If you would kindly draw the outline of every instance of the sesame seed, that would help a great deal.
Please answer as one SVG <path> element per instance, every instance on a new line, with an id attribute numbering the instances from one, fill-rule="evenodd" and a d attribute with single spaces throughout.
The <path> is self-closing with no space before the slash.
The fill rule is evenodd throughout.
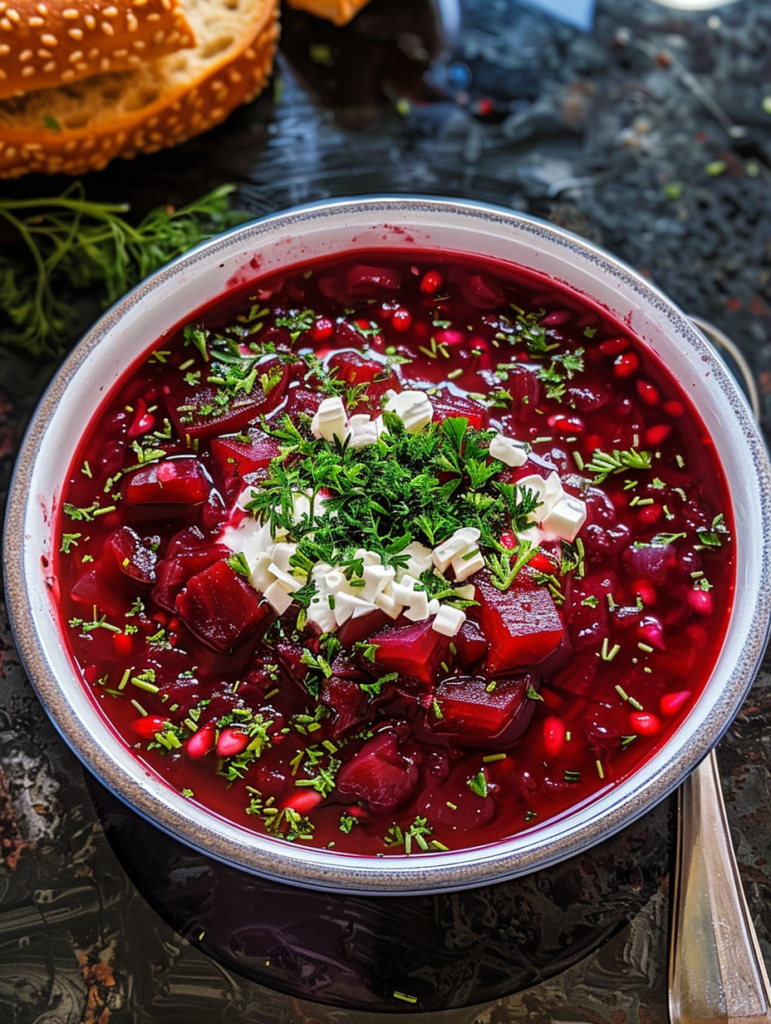
<path id="1" fill-rule="evenodd" d="M 17 24 L 21 23 L 21 17 L 19 13 L 14 9 L 8 9 L 7 14 L 8 19 Z"/>
<path id="2" fill-rule="evenodd" d="M 53 34 L 48 33 L 41 35 L 41 41 L 44 45 L 49 46 L 57 46 L 58 42 L 57 38 Z"/>
<path id="3" fill-rule="evenodd" d="M 89 29 L 94 29 L 96 25 L 96 20 L 93 15 L 87 13 L 84 17 L 85 26 Z"/>
<path id="4" fill-rule="evenodd" d="M 52 60 L 43 65 L 42 70 L 44 73 L 49 74 L 55 71 L 57 66 L 55 61 Z"/>
<path id="5" fill-rule="evenodd" d="M 79 41 L 83 39 L 83 30 L 79 28 L 72 28 L 68 30 L 68 35 L 75 40 Z"/>
<path id="6" fill-rule="evenodd" d="M 45 24 L 45 20 L 42 18 L 33 16 L 28 19 L 28 25 L 33 28 L 37 28 L 42 26 Z"/>
<path id="7" fill-rule="evenodd" d="M 114 29 L 112 25 L 108 22 L 102 22 L 101 28 L 104 33 L 109 36 L 114 36 Z"/>
<path id="8" fill-rule="evenodd" d="M 35 67 L 32 65 L 25 65 L 21 71 L 21 76 L 25 78 L 35 74 Z"/>
<path id="9" fill-rule="evenodd" d="M 23 51 L 18 55 L 18 59 L 23 62 L 24 62 L 32 58 L 33 54 L 32 50 L 27 49 Z"/>
<path id="10" fill-rule="evenodd" d="M 67 8 L 62 11 L 63 18 L 70 20 L 77 20 L 80 16 L 80 12 L 75 8 Z"/>

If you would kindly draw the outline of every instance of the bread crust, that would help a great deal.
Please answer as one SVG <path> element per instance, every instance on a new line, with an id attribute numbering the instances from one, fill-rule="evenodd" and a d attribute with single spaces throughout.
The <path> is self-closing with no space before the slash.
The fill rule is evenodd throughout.
<path id="1" fill-rule="evenodd" d="M 0 99 L 23 95 L 34 90 L 66 84 L 98 74 L 129 69 L 195 43 L 194 32 L 177 0 L 8 0 L 0 0 Z"/>
<path id="2" fill-rule="evenodd" d="M 0 102 L 0 178 L 15 178 L 29 172 L 78 175 L 103 168 L 117 156 L 127 158 L 173 146 L 222 122 L 235 107 L 255 97 L 268 81 L 279 33 L 278 0 L 242 0 L 243 6 L 250 8 L 248 20 L 237 39 L 210 58 L 197 51 L 180 51 L 133 71 L 99 76 L 64 88 L 41 90 L 24 97 Z M 196 22 L 191 16 L 191 23 L 200 36 Z M 208 0 L 197 0 L 199 6 L 206 6 Z"/>
<path id="3" fill-rule="evenodd" d="M 290 6 L 296 9 L 304 10 L 316 16 L 330 21 L 337 25 L 347 24 L 370 0 L 286 0 Z"/>

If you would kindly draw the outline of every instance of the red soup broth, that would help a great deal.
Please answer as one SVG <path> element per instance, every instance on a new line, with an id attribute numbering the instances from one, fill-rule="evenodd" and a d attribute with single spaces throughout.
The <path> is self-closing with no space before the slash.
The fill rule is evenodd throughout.
<path id="1" fill-rule="evenodd" d="M 61 627 L 83 683 L 134 756 L 190 799 L 244 828 L 283 840 L 367 855 L 414 854 L 484 845 L 538 826 L 628 777 L 670 736 L 700 696 L 722 647 L 734 586 L 731 502 L 716 450 L 695 407 L 658 358 L 607 312 L 548 280 L 502 263 L 425 251 L 371 251 L 328 258 L 265 277 L 225 296 L 155 343 L 105 400 L 85 432 L 68 476 L 58 522 Z"/>

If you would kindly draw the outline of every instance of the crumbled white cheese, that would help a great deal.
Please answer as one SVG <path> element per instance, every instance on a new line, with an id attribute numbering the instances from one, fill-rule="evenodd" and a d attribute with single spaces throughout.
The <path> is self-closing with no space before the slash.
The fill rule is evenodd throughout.
<path id="1" fill-rule="evenodd" d="M 466 527 L 456 530 L 453 535 L 435 548 L 432 553 L 432 560 L 439 572 L 444 573 L 452 562 L 455 557 L 464 555 L 473 550 L 480 536 L 479 529 Z"/>
<path id="2" fill-rule="evenodd" d="M 401 392 L 389 391 L 387 395 L 386 410 L 395 413 L 403 422 L 406 430 L 411 433 L 416 433 L 431 423 L 433 416 L 433 408 L 429 399 L 425 392 L 414 390 L 406 390 Z"/>
<path id="3" fill-rule="evenodd" d="M 331 443 L 336 437 L 341 443 L 345 442 L 347 430 L 347 417 L 343 400 L 338 396 L 323 399 L 312 419 L 311 426 L 311 431 L 316 438 L 322 438 Z"/>
<path id="4" fill-rule="evenodd" d="M 565 494 L 561 500 L 557 502 L 541 522 L 542 529 L 562 539 L 570 542 L 574 541 L 579 531 L 587 519 L 587 508 L 584 500 Z"/>
<path id="5" fill-rule="evenodd" d="M 455 636 L 459 632 L 467 617 L 463 611 L 447 605 L 442 605 L 436 614 L 432 624 L 432 629 L 446 636 L 451 637 Z"/>
<path id="6" fill-rule="evenodd" d="M 484 567 L 484 560 L 478 548 L 461 555 L 456 555 L 452 560 L 451 564 L 458 582 L 462 582 L 470 576 Z"/>
<path id="7" fill-rule="evenodd" d="M 284 613 L 290 606 L 293 602 L 292 596 L 290 596 L 277 580 L 268 586 L 263 592 L 265 598 L 274 610 L 280 615 Z"/>
<path id="8" fill-rule="evenodd" d="M 510 467 L 521 467 L 527 460 L 528 456 L 523 442 L 508 437 L 498 432 L 489 443 L 489 455 Z"/>

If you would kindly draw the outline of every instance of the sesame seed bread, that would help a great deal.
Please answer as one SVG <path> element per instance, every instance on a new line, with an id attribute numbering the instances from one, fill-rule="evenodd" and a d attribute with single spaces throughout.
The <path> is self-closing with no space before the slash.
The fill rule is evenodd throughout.
<path id="1" fill-rule="evenodd" d="M 220 123 L 238 105 L 253 98 L 267 82 L 279 34 L 278 0 L 182 0 L 182 6 L 197 41 L 194 49 L 182 49 L 133 70 L 104 74 L 63 86 L 39 90 L 0 101 L 0 177 L 18 177 L 28 172 L 81 174 L 102 168 L 117 155 L 128 158 L 177 144 Z"/>
<path id="2" fill-rule="evenodd" d="M 0 0 L 0 99 L 79 80 L 103 72 L 124 70 L 194 44 L 193 32 L 177 0 L 79 0 L 78 4 L 70 0 Z"/>
<path id="3" fill-rule="evenodd" d="M 343 25 L 350 21 L 369 0 L 288 0 L 288 5 L 296 9 L 304 10 L 316 16 L 330 21 L 337 25 Z"/>

